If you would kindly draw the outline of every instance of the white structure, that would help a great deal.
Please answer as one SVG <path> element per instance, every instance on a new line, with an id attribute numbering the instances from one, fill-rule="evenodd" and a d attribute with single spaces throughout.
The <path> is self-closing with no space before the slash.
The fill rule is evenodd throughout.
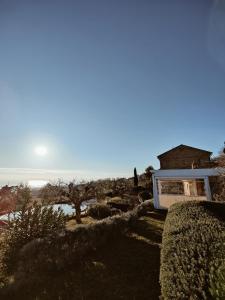
<path id="1" fill-rule="evenodd" d="M 153 188 L 154 204 L 155 208 L 160 209 L 167 209 L 174 203 L 182 201 L 193 200 L 211 200 L 211 194 L 209 182 L 209 176 L 219 176 L 219 171 L 214 168 L 206 168 L 204 169 L 167 169 L 169 170 L 162 169 L 154 171 L 152 176 L 153 180 Z"/>

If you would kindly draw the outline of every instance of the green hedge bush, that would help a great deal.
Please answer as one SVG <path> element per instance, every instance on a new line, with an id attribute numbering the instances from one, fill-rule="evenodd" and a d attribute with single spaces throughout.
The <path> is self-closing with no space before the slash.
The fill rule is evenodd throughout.
<path id="1" fill-rule="evenodd" d="M 98 203 L 93 205 L 88 209 L 88 215 L 95 219 L 103 219 L 107 217 L 111 216 L 111 210 L 109 206 L 105 204 L 102 204 Z"/>
<path id="2" fill-rule="evenodd" d="M 213 270 L 211 270 L 210 275 L 210 292 L 213 297 L 213 299 L 225 299 L 225 259 L 221 264 L 221 259 L 218 263 L 218 268 L 213 267 Z"/>
<path id="3" fill-rule="evenodd" d="M 106 218 L 97 222 L 85 225 L 82 224 L 75 227 L 73 231 L 65 230 L 64 234 L 60 234 L 51 239 L 48 237 L 34 240 L 25 245 L 20 251 L 19 266 L 15 275 L 20 282 L 27 281 L 27 278 L 33 274 L 37 274 L 40 269 L 45 272 L 66 269 L 69 264 L 73 263 L 78 264 L 82 262 L 87 253 L 97 249 L 106 243 L 110 239 L 117 239 L 118 235 L 122 234 L 127 231 L 136 222 L 138 218 L 146 214 L 148 211 L 153 209 L 152 201 L 146 201 L 133 210 L 123 214 Z"/>
<path id="4" fill-rule="evenodd" d="M 191 202 L 178 203 L 171 206 L 168 213 L 164 228 L 162 244 L 161 257 L 160 279 L 162 290 L 162 299 L 224 299 L 217 295 L 223 295 L 223 290 L 219 291 L 225 282 L 221 283 L 217 289 L 216 283 L 218 276 L 218 267 L 224 261 L 225 255 L 225 204 L 205 201 L 198 202 L 196 201 L 189 201 Z"/>
<path id="5" fill-rule="evenodd" d="M 152 194 L 148 191 L 141 191 L 138 195 L 139 199 L 141 199 L 141 201 L 145 201 L 151 199 L 152 199 Z"/>
<path id="6" fill-rule="evenodd" d="M 8 226 L 6 231 L 2 234 L 0 242 L 1 252 L 0 259 L 1 257 L 1 262 L 5 267 L 5 272 L 10 274 L 14 269 L 16 269 L 19 257 L 19 253 L 22 247 L 33 240 L 38 238 L 42 238 L 52 236 L 56 236 L 60 232 L 65 229 L 65 218 L 64 214 L 62 210 L 54 211 L 52 207 L 38 205 L 36 202 L 32 206 L 28 207 L 24 206 L 18 213 L 17 216 L 8 222 Z"/>

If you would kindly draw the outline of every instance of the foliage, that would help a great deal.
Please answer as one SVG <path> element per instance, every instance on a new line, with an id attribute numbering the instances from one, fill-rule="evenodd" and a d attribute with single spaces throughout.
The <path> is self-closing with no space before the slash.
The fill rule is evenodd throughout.
<path id="1" fill-rule="evenodd" d="M 160 250 L 159 245 L 161 238 L 163 223 L 162 216 L 158 211 L 150 216 L 143 217 L 137 221 L 133 227 L 129 229 L 128 234 L 116 235 L 114 239 L 111 234 L 104 244 L 87 253 L 82 255 L 78 255 L 81 251 L 77 253 L 70 251 L 75 245 L 75 237 L 73 233 L 59 238 L 64 240 L 64 247 L 61 255 L 55 259 L 55 252 L 60 244 L 59 241 L 52 243 L 52 247 L 46 247 L 46 253 L 49 253 L 49 258 L 48 265 L 49 271 L 46 271 L 45 259 L 40 260 L 44 251 L 41 242 L 35 241 L 36 245 L 27 245 L 23 251 L 23 268 L 15 274 L 13 283 L 2 291 L 0 296 L 1 300 L 15 299 L 28 300 L 39 299 L 43 300 L 56 299 L 83 299 L 87 300 L 96 299 L 105 299 L 109 300 L 120 299 L 158 299 L 160 292 L 160 288 L 158 280 L 159 270 L 159 255 Z M 84 232 L 90 235 L 91 241 L 97 229 L 84 225 L 79 225 L 82 229 L 88 227 L 88 232 Z M 104 237 L 104 224 L 112 218 L 109 218 L 98 222 L 103 223 L 102 230 L 99 234 L 101 240 L 102 234 Z M 52 262 L 52 256 L 56 262 L 56 269 L 50 269 Z M 67 258 L 68 264 L 63 266 L 63 261 L 61 257 Z M 30 259 L 31 269 L 29 269 L 27 257 L 33 257 L 33 260 Z M 31 254 L 31 247 L 37 249 Z M 86 237 L 80 244 L 85 244 Z M 82 252 L 85 247 L 78 247 L 77 250 L 82 248 Z M 94 239 L 98 240 L 97 232 Z M 5 298 L 3 298 L 3 291 Z"/>
<path id="2" fill-rule="evenodd" d="M 39 196 L 44 202 L 46 204 L 61 202 L 65 202 L 66 200 L 65 195 L 63 191 L 66 187 L 66 186 L 63 182 L 59 180 L 58 182 L 54 183 L 47 183 L 40 191 Z"/>
<path id="3" fill-rule="evenodd" d="M 18 270 L 18 277 L 20 278 L 29 276 L 29 274 L 34 273 L 41 268 L 45 272 L 65 269 L 72 263 L 78 264 L 89 252 L 100 247 L 105 244 L 110 240 L 119 236 L 128 230 L 141 216 L 145 215 L 147 211 L 152 209 L 152 201 L 146 201 L 131 211 L 118 216 L 109 217 L 94 223 L 86 225 L 79 225 L 72 231 L 67 231 L 62 235 L 57 235 L 52 239 L 46 238 L 34 240 L 24 246 L 21 252 L 20 258 L 20 262 Z"/>
<path id="4" fill-rule="evenodd" d="M 6 185 L 1 188 L 0 191 L 0 213 L 2 214 L 6 214 L 10 212 L 15 210 L 19 210 L 23 205 L 25 203 L 26 203 L 30 202 L 31 198 L 31 191 L 29 187 L 25 185 L 21 184 L 18 186 L 10 186 Z"/>
<path id="5" fill-rule="evenodd" d="M 123 198 L 116 196 L 118 197 L 106 198 L 107 202 L 108 205 L 112 208 L 116 208 L 121 210 L 125 212 L 133 208 L 134 208 L 135 204 L 136 204 L 133 198 L 131 197 L 127 198 Z"/>
<path id="6" fill-rule="evenodd" d="M 210 284 L 214 284 L 212 271 L 217 269 L 217 267 L 225 257 L 225 238 L 224 234 L 225 226 L 225 204 L 205 201 L 198 202 L 196 201 L 191 201 L 187 202 L 174 204 L 170 207 L 164 227 L 161 257 L 160 279 L 162 288 L 162 297 L 165 299 L 211 299 Z"/>
<path id="7" fill-rule="evenodd" d="M 109 206 L 105 204 L 102 204 L 99 203 L 95 204 L 91 206 L 90 207 L 88 211 L 88 215 L 95 219 L 103 219 L 107 217 L 111 216 L 111 211 Z"/>
<path id="8" fill-rule="evenodd" d="M 218 166 L 222 168 L 225 168 L 225 153 L 223 152 L 221 153 L 220 154 L 220 155 L 214 159 L 217 165 Z"/>
<path id="9" fill-rule="evenodd" d="M 94 182 L 95 188 L 96 193 L 95 194 L 97 199 L 100 200 L 105 199 L 106 196 L 114 197 L 116 196 L 120 196 L 126 193 L 130 193 L 133 187 L 133 181 L 125 178 L 117 178 L 115 179 L 108 179 L 98 180 Z"/>
<path id="10" fill-rule="evenodd" d="M 25 204 L 25 206 L 30 202 L 32 197 L 30 188 L 28 186 L 21 184 L 20 185 L 16 187 L 16 206 L 17 210 L 18 210 L 24 206 Z"/>
<path id="11" fill-rule="evenodd" d="M 35 203 L 29 207 L 23 206 L 22 210 L 18 212 L 16 216 L 8 223 L 8 230 L 4 234 L 1 247 L 3 251 L 3 262 L 6 268 L 6 271 L 10 273 L 17 265 L 18 254 L 20 250 L 24 245 L 33 240 L 38 238 L 42 238 L 51 235 L 56 235 L 58 231 L 59 231 L 65 228 L 65 220 L 63 212 L 59 209 L 58 211 L 54 211 L 52 207 L 43 207 Z"/>
<path id="12" fill-rule="evenodd" d="M 92 183 L 86 183 L 78 185 L 73 182 L 72 182 L 68 184 L 68 191 L 67 195 L 70 201 L 74 204 L 75 208 L 76 215 L 75 215 L 77 223 L 80 224 L 81 222 L 81 206 L 82 202 L 83 202 L 90 199 L 94 197 L 94 195 L 95 191 L 93 186 Z"/>
<path id="13" fill-rule="evenodd" d="M 16 191 L 15 187 L 10 187 L 7 185 L 5 186 L 3 186 L 0 190 L 0 212 L 3 214 L 7 213 L 10 211 L 15 209 L 16 207 Z"/>
<path id="14" fill-rule="evenodd" d="M 220 176 L 216 177 L 216 180 L 213 185 L 212 190 L 213 199 L 216 201 L 221 201 L 223 202 L 225 198 L 225 177 L 223 173 L 223 175 L 221 174 Z"/>
<path id="15" fill-rule="evenodd" d="M 216 201 L 225 201 L 225 154 L 223 153 L 222 152 L 219 156 L 214 159 L 214 161 L 219 169 L 217 170 L 220 170 L 220 176 L 217 177 L 216 182 L 214 182 L 213 191 L 213 199 Z"/>
<path id="16" fill-rule="evenodd" d="M 152 171 L 154 170 L 153 166 L 150 166 L 146 168 L 145 171 L 144 175 L 145 177 L 145 188 L 149 190 L 148 191 L 152 194 L 153 194 L 153 188 L 152 175 Z M 140 182 L 140 179 L 139 180 Z"/>
<path id="17" fill-rule="evenodd" d="M 153 169 L 154 171 L 154 167 L 150 165 L 151 166 L 148 166 L 145 170 L 145 174 L 148 174 L 150 177 L 152 174 Z"/>
<path id="18" fill-rule="evenodd" d="M 64 183 L 61 181 L 57 182 L 59 183 L 53 184 L 48 184 L 41 190 L 40 195 L 45 201 L 56 202 L 62 201 L 63 202 L 70 202 L 74 204 L 75 210 L 75 216 L 77 223 L 81 223 L 81 206 L 82 202 L 86 201 L 95 197 L 95 185 L 91 182 L 86 182 L 76 183 L 75 181 L 71 182 L 68 184 Z"/>
<path id="19" fill-rule="evenodd" d="M 139 193 L 138 196 L 141 201 L 143 201 L 148 200 L 152 198 L 152 194 L 150 192 L 146 191 L 143 191 Z"/>
<path id="20" fill-rule="evenodd" d="M 213 299 L 220 300 L 225 299 L 225 259 L 221 264 L 221 261 L 218 262 L 218 267 L 217 269 L 213 268 L 211 269 L 210 276 L 210 292 L 213 298 Z"/>
<path id="21" fill-rule="evenodd" d="M 136 168 L 134 168 L 134 187 L 137 188 L 138 186 L 138 177 Z"/>

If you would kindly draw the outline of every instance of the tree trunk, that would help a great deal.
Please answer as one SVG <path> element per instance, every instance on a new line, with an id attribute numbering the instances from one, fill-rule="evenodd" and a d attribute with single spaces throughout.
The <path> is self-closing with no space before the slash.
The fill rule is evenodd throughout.
<path id="1" fill-rule="evenodd" d="M 75 203 L 75 211 L 76 209 L 75 217 L 77 224 L 81 224 L 82 223 L 81 218 L 81 206 L 80 208 L 81 204 L 82 203 Z"/>

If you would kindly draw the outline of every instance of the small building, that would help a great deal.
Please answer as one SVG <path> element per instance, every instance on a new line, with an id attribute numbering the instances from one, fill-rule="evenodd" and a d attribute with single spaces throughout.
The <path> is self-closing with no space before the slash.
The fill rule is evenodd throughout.
<path id="1" fill-rule="evenodd" d="M 182 201 L 195 200 L 210 200 L 212 199 L 209 179 L 215 176 L 218 176 L 218 172 L 211 160 L 212 152 L 184 145 L 180 145 L 158 156 L 160 163 L 160 169 L 153 172 L 152 179 L 153 177 L 153 184 L 154 206 L 158 209 L 167 209 L 174 203 Z"/>

